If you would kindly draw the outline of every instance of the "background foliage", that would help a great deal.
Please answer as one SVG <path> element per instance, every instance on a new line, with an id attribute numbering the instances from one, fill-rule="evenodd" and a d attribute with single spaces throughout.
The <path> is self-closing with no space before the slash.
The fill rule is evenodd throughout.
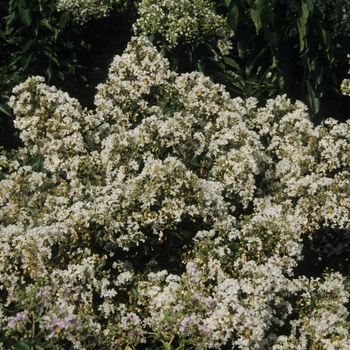
<path id="1" fill-rule="evenodd" d="M 299 99 L 308 105 L 311 115 L 316 115 L 320 110 L 321 99 L 339 94 L 341 82 L 347 75 L 349 68 L 347 55 L 350 51 L 349 38 L 346 33 L 334 36 L 329 22 L 322 20 L 322 14 L 316 3 L 311 0 L 293 1 L 273 0 L 269 1 L 259 0 L 248 0 L 231 1 L 226 1 L 228 8 L 227 20 L 229 25 L 235 33 L 233 49 L 230 55 L 221 58 L 226 68 L 223 75 L 218 72 L 231 90 L 243 97 L 256 96 L 259 100 L 285 93 L 293 100 Z M 228 70 L 233 72 L 230 77 Z"/>
<path id="2" fill-rule="evenodd" d="M 81 24 L 74 21 L 70 12 L 66 11 L 57 12 L 55 0 L 40 0 L 36 1 L 16 0 L 0 0 L 0 53 L 0 116 L 2 120 L 0 132 L 0 144 L 7 148 L 16 146 L 19 142 L 12 124 L 12 111 L 8 105 L 8 101 L 13 87 L 31 75 L 41 75 L 46 77 L 47 81 L 70 92 L 74 96 L 79 96 L 82 104 L 91 107 L 96 84 L 105 79 L 109 65 L 114 54 L 121 53 L 130 36 L 130 25 L 128 21 L 132 19 L 131 10 L 128 19 L 118 11 L 111 12 L 109 17 L 105 19 L 91 19 L 90 23 Z"/>

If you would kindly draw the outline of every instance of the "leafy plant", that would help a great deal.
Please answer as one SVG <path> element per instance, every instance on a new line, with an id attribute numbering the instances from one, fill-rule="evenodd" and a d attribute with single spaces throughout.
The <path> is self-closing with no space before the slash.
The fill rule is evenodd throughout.
<path id="1" fill-rule="evenodd" d="M 322 18 L 322 12 L 312 0 L 291 1 L 277 0 L 244 0 L 234 1 L 227 0 L 228 13 L 227 17 L 229 26 L 234 32 L 234 48 L 229 55 L 223 57 L 222 61 L 225 65 L 225 71 L 216 71 L 216 77 L 222 79 L 232 92 L 243 97 L 253 96 L 264 99 L 286 93 L 294 100 L 299 99 L 307 104 L 312 115 L 316 115 L 319 111 L 321 98 L 327 93 L 338 93 L 340 85 L 348 66 L 346 55 L 350 50 L 349 39 L 332 35 L 332 30 Z"/>
<path id="2" fill-rule="evenodd" d="M 71 21 L 69 12 L 56 12 L 56 2 L 52 0 L 40 0 L 36 1 L 16 0 L 7 1 L 1 0 L 0 5 L 3 15 L 0 24 L 0 46 L 1 50 L 0 65 L 0 112 L 5 119 L 2 124 L 2 129 L 8 130 L 12 113 L 7 103 L 11 93 L 11 89 L 30 75 L 44 75 L 51 82 L 63 81 L 68 77 L 74 82 L 81 76 L 82 68 L 77 58 L 79 50 L 87 51 L 89 47 L 83 40 L 81 27 Z"/>

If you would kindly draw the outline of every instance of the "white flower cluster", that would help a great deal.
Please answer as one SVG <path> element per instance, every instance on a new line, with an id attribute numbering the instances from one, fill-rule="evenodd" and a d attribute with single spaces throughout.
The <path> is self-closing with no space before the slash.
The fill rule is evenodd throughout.
<path id="1" fill-rule="evenodd" d="M 162 45 L 172 48 L 177 46 L 179 43 L 197 45 L 204 42 L 210 42 L 216 45 L 222 53 L 226 55 L 232 47 L 230 40 L 234 33 L 229 29 L 226 18 L 220 15 L 214 14 L 214 5 L 212 1 L 204 0 L 180 0 L 176 1 L 168 0 L 143 0 L 138 6 L 139 17 L 134 25 L 134 29 L 135 33 L 146 35 L 155 35 Z"/>
<path id="2" fill-rule="evenodd" d="M 350 122 L 342 124 L 330 119 L 317 128 L 311 123 L 304 105 L 298 102 L 293 105 L 283 96 L 268 101 L 265 107 L 258 108 L 256 99 L 231 99 L 223 86 L 213 83 L 201 73 L 177 74 L 169 70 L 169 65 L 144 36 L 132 38 L 123 56 L 115 56 L 106 83 L 98 86 L 95 111 L 82 110 L 77 101 L 57 89 L 45 85 L 41 77 L 33 77 L 15 88 L 11 103 L 24 145 L 13 158 L 1 156 L 0 163 L 4 178 L 0 183 L 0 284 L 7 293 L 2 305 L 8 305 L 21 296 L 19 292 L 42 280 L 43 289 L 55 291 L 56 303 L 81 319 L 73 319 L 83 330 L 69 339 L 75 349 L 92 348 L 123 348 L 158 339 L 167 344 L 177 341 L 184 348 L 218 348 L 229 341 L 240 349 L 271 349 L 350 348 L 347 302 L 348 296 L 340 273 L 327 272 L 320 278 L 294 277 L 295 268 L 302 261 L 303 237 L 326 228 L 346 237 L 350 230 Z M 4 316 L 0 320 L 3 328 L 12 320 Z M 176 268 L 169 262 L 175 257 Z"/>
<path id="3" fill-rule="evenodd" d="M 93 16 L 99 18 L 107 16 L 113 5 L 120 2 L 120 0 L 62 0 L 58 0 L 56 6 L 59 11 L 67 11 L 71 12 L 75 20 L 82 22 L 86 22 L 90 18 Z"/>
<path id="4" fill-rule="evenodd" d="M 341 82 L 341 86 L 340 89 L 342 94 L 348 96 L 350 96 L 350 79 L 345 79 Z"/>

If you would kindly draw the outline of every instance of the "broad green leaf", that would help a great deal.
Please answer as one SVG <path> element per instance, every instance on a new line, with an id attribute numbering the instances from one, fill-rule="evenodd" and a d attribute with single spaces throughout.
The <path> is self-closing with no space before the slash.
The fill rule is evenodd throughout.
<path id="1" fill-rule="evenodd" d="M 268 28 L 266 28 L 265 31 L 264 37 L 268 44 L 273 45 L 271 46 L 276 47 L 278 42 L 278 35 L 277 33 L 272 31 Z"/>
<path id="2" fill-rule="evenodd" d="M 308 9 L 308 11 L 312 14 L 314 10 L 314 0 L 303 0 L 303 1 L 306 5 Z"/>
<path id="3" fill-rule="evenodd" d="M 344 282 L 343 282 L 345 286 L 346 287 L 350 286 L 350 275 L 347 275 L 345 278 Z"/>
<path id="4" fill-rule="evenodd" d="M 7 103 L 1 103 L 0 106 L 0 112 L 6 115 L 11 117 L 12 116 L 11 109 L 8 105 Z"/>
<path id="5" fill-rule="evenodd" d="M 30 9 L 25 9 L 21 7 L 19 7 L 19 15 L 20 19 L 24 25 L 25 24 L 26 26 L 30 26 L 32 22 L 31 16 L 30 13 Z"/>
<path id="6" fill-rule="evenodd" d="M 297 21 L 297 25 L 299 36 L 300 48 L 300 52 L 304 51 L 305 45 L 305 38 L 307 34 L 308 30 L 308 26 L 309 12 L 308 4 L 306 2 L 302 1 L 301 6 L 297 6 L 299 7 L 299 17 Z"/>
<path id="7" fill-rule="evenodd" d="M 262 27 L 262 13 L 264 9 L 265 5 L 265 0 L 257 0 L 254 6 L 250 11 L 251 18 L 254 23 L 256 29 L 256 33 L 258 33 Z"/>
<path id="8" fill-rule="evenodd" d="M 235 32 L 237 29 L 238 22 L 239 16 L 239 8 L 236 6 L 234 1 L 233 0 L 229 7 L 227 17 L 227 22 L 229 27 Z"/>
<path id="9" fill-rule="evenodd" d="M 28 67 L 31 61 L 34 54 L 34 52 L 31 52 L 28 56 L 26 55 L 22 55 L 21 58 L 21 70 L 26 70 Z"/>
<path id="10" fill-rule="evenodd" d="M 309 81 L 306 81 L 307 89 L 307 97 L 309 104 L 311 117 L 317 114 L 320 108 L 320 103 L 319 96 L 317 96 L 317 94 L 315 90 L 312 86 Z"/>
<path id="11" fill-rule="evenodd" d="M 11 14 L 5 17 L 6 21 L 6 32 L 8 31 L 15 20 L 16 16 L 16 14 L 17 13 L 13 12 Z"/>
<path id="12" fill-rule="evenodd" d="M 14 345 L 15 349 L 22 350 L 30 350 L 30 346 L 26 343 L 22 341 L 18 341 L 14 343 Z"/>
<path id="13" fill-rule="evenodd" d="M 64 11 L 60 17 L 59 23 L 61 27 L 65 27 L 68 21 L 69 21 L 70 13 L 67 11 L 65 11 L 65 13 Z"/>
<path id="14" fill-rule="evenodd" d="M 277 14 L 275 8 L 274 8 L 272 3 L 269 2 L 265 5 L 263 13 L 263 18 L 266 23 L 270 24 L 275 22 L 276 14 Z"/>
<path id="15" fill-rule="evenodd" d="M 240 69 L 240 67 L 238 63 L 233 59 L 229 57 L 225 57 L 223 58 L 225 63 L 230 66 L 237 69 Z"/>

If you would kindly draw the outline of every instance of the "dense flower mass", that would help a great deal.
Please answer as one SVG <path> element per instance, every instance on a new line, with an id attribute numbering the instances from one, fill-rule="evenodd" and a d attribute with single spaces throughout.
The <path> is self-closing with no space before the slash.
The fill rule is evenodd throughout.
<path id="1" fill-rule="evenodd" d="M 33 327 L 26 315 L 38 314 L 39 328 L 45 333 L 47 341 L 68 341 L 74 349 L 112 349 L 154 343 L 170 348 L 175 342 L 184 348 L 217 348 L 229 342 L 241 349 L 269 349 L 350 348 L 347 302 L 349 296 L 339 272 L 326 271 L 315 278 L 296 271 L 302 262 L 305 239 L 312 242 L 314 236 L 324 232 L 323 243 L 316 252 L 320 259 L 348 250 L 350 226 L 350 122 L 341 124 L 330 118 L 316 128 L 310 120 L 306 108 L 302 103 L 291 104 L 285 96 L 281 96 L 260 107 L 255 99 L 232 99 L 224 88 L 198 72 L 179 74 L 170 71 L 168 62 L 144 36 L 132 38 L 123 55 L 114 57 L 106 83 L 98 85 L 94 111 L 83 110 L 77 101 L 56 88 L 47 86 L 41 77 L 32 77 L 15 88 L 11 103 L 24 146 L 13 155 L 0 156 L 0 168 L 3 175 L 0 184 L 0 282 L 4 293 L 1 300 L 4 307 L 19 305 L 17 314 L 8 314 L 5 307 L 1 319 L 1 327 L 10 335 L 20 336 Z M 34 306 L 22 300 L 41 299 Z"/>
<path id="2" fill-rule="evenodd" d="M 206 41 L 215 41 L 222 53 L 226 55 L 231 47 L 230 37 L 234 34 L 229 28 L 225 17 L 214 14 L 214 2 L 206 0 L 181 0 L 177 1 L 167 0 L 162 1 L 152 0 L 142 0 L 138 7 L 139 18 L 134 25 L 135 32 L 147 35 L 156 35 L 161 44 L 170 47 L 176 47 L 179 43 L 197 45 Z"/>
<path id="3" fill-rule="evenodd" d="M 120 3 L 120 0 L 102 0 L 104 1 L 98 0 L 58 0 L 56 6 L 59 11 L 63 11 L 66 10 L 72 13 L 73 16 L 77 21 L 84 22 L 88 20 L 92 17 L 98 17 L 96 18 L 106 17 L 114 4 Z"/>

